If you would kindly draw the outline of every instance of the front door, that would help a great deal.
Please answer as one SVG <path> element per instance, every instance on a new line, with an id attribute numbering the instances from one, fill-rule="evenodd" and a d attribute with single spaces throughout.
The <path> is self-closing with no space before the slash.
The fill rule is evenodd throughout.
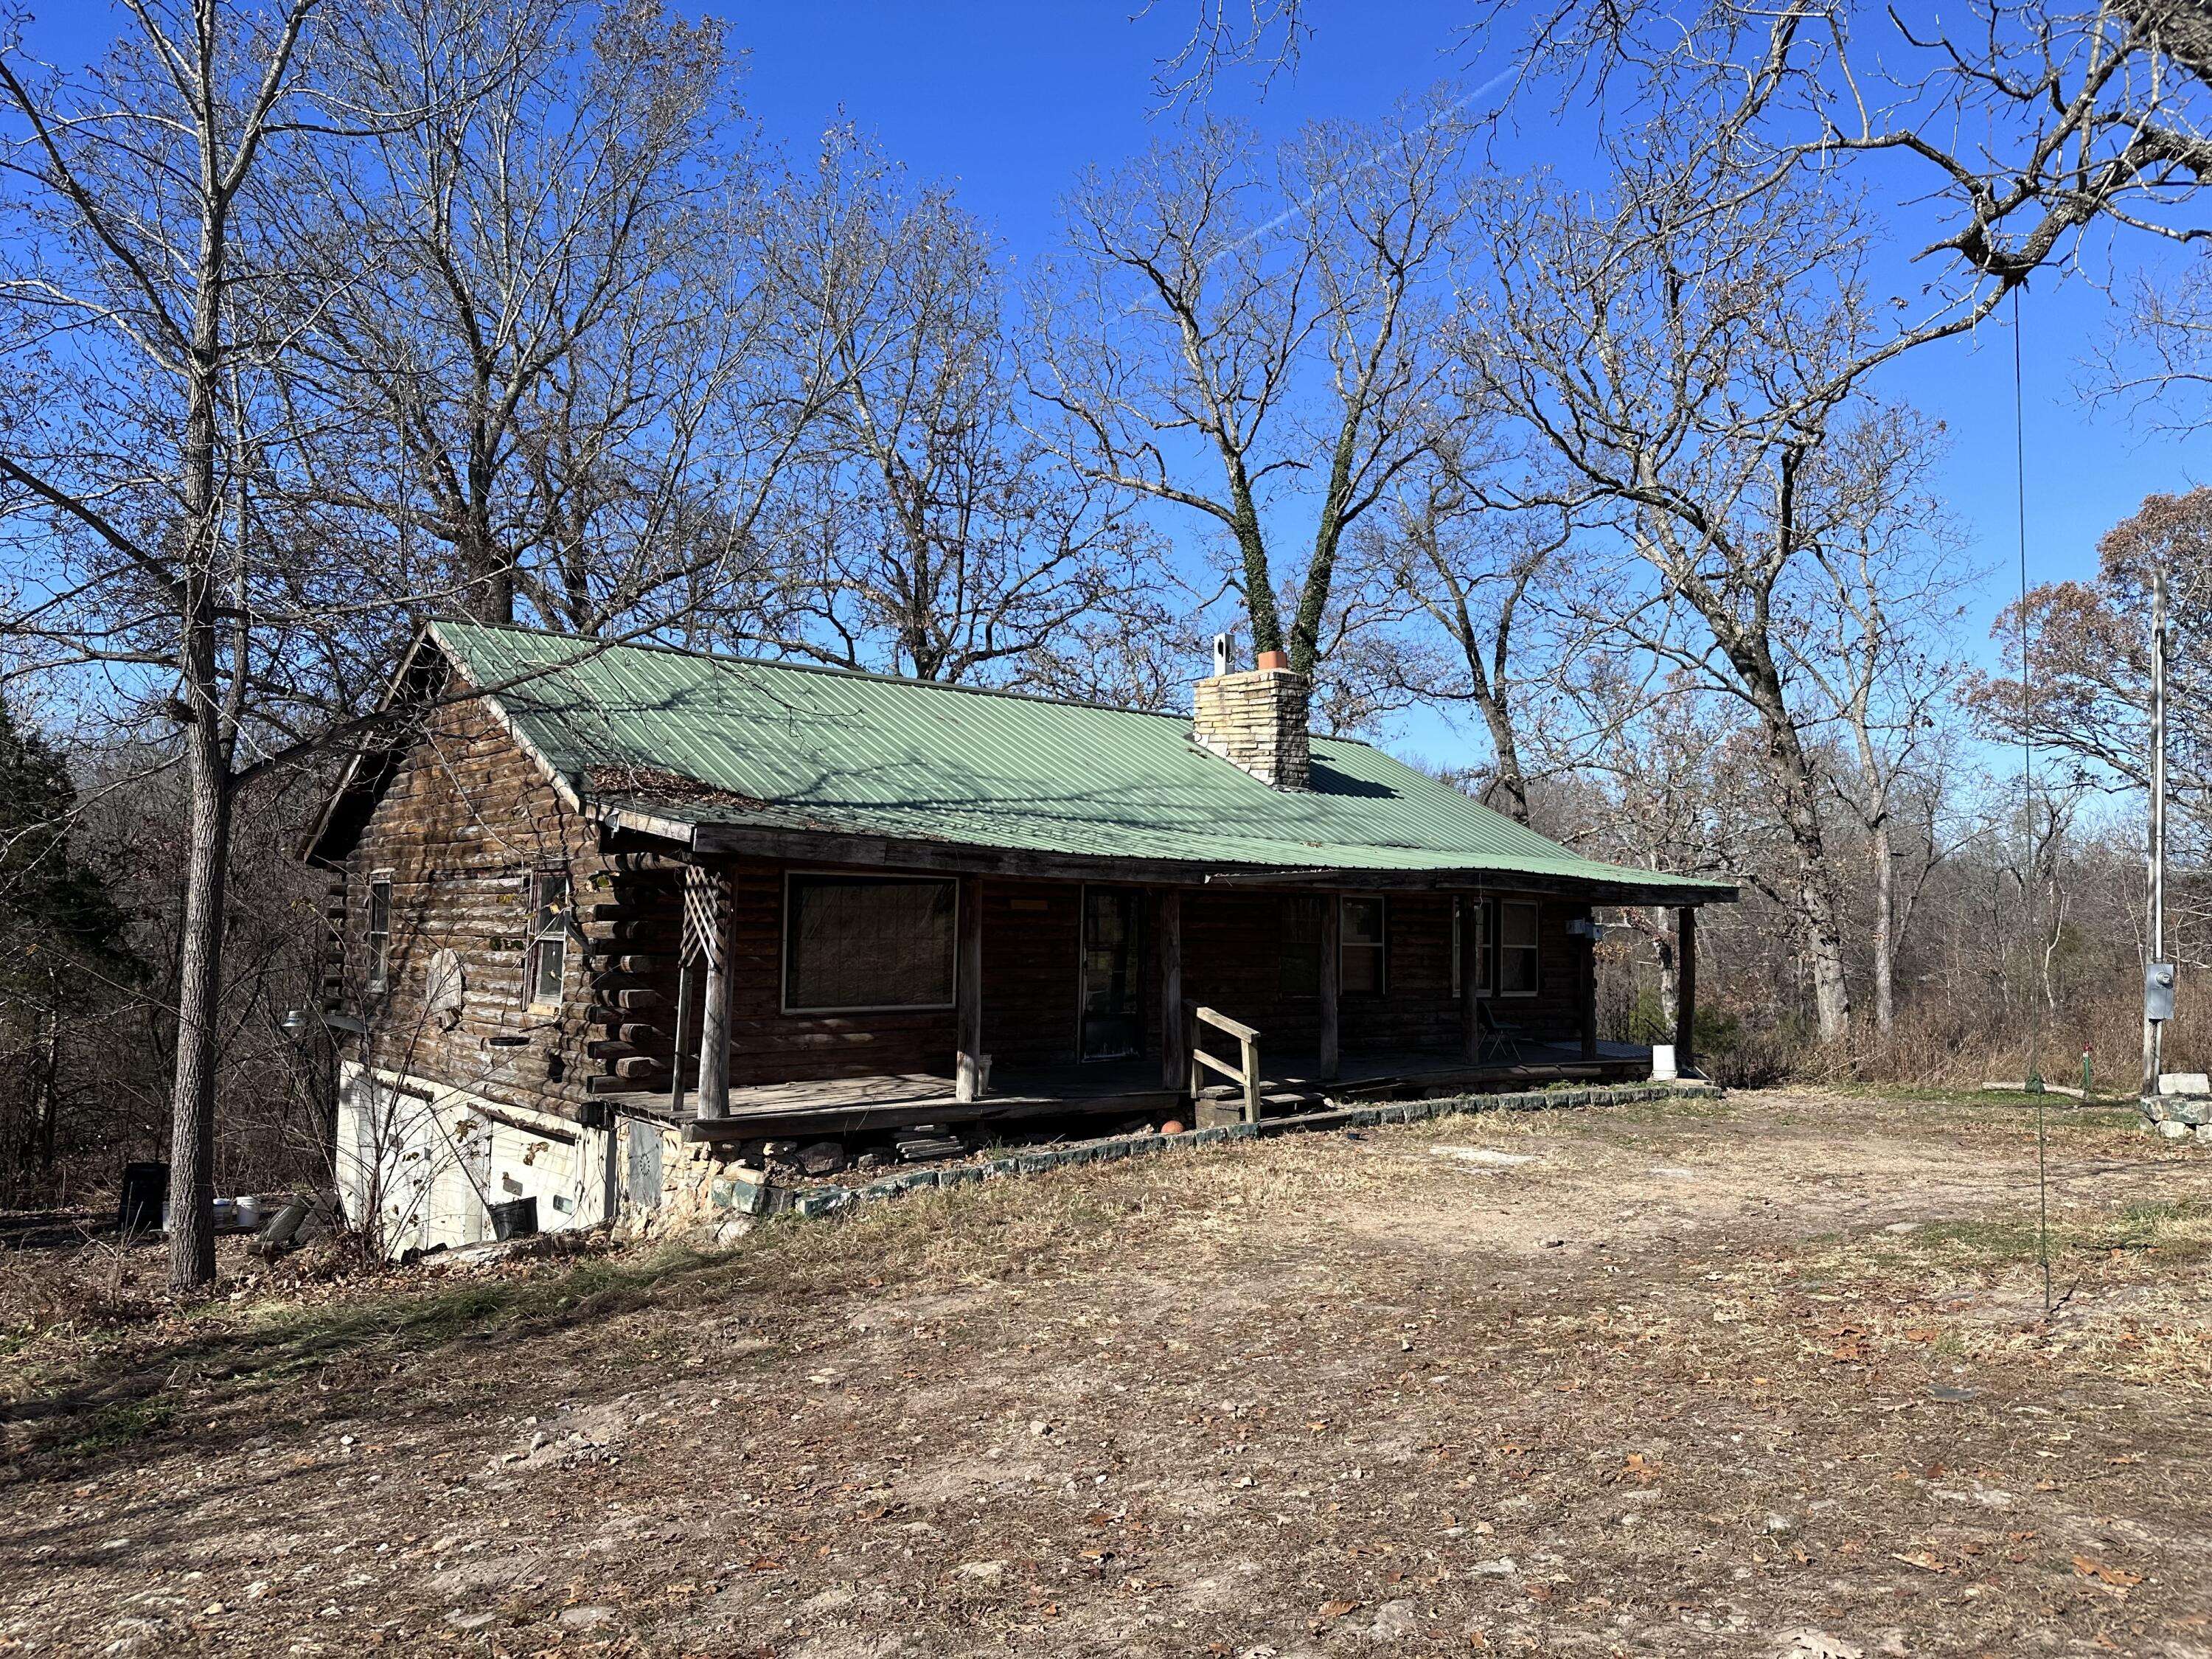
<path id="1" fill-rule="evenodd" d="M 1080 1047 L 1083 1060 L 1102 1060 L 1137 1054 L 1141 1046 L 1141 1022 L 1137 984 L 1139 892 L 1133 890 L 1095 887 L 1085 889 L 1082 946 L 1083 986 Z"/>

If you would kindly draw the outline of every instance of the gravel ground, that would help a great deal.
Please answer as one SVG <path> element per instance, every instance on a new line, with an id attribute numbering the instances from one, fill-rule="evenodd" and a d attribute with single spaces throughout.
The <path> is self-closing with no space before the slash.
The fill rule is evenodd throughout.
<path id="1" fill-rule="evenodd" d="M 6 1468 L 0 1476 L 0 1652 L 302 1654 L 1095 1655 L 2212 1653 L 2212 1155 L 2164 1149 L 2113 1113 L 2053 1112 L 2050 1153 L 2054 1316 L 2045 1319 L 2030 1117 L 2017 1105 L 1771 1093 L 1276 1139 L 921 1195 L 837 1222 L 779 1220 L 727 1253 L 629 1252 L 307 1281 L 274 1273 L 190 1310 L 155 1303 L 150 1256 L 25 1252 L 0 1273 Z"/>

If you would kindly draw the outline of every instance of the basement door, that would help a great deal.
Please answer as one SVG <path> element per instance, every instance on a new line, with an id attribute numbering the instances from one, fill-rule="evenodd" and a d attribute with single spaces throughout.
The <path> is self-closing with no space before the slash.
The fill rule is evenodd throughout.
<path id="1" fill-rule="evenodd" d="M 1127 889 L 1086 887 L 1084 892 L 1082 957 L 1084 993 L 1080 1026 L 1080 1058 L 1091 1061 L 1138 1054 L 1141 1043 L 1141 1017 L 1138 990 L 1138 939 L 1140 892 Z"/>

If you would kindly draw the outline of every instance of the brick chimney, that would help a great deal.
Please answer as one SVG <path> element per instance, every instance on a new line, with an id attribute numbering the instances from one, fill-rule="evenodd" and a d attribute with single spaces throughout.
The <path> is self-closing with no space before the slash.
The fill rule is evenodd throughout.
<path id="1" fill-rule="evenodd" d="M 1309 788 L 1310 763 L 1308 721 L 1310 680 L 1291 671 L 1282 652 L 1261 653 L 1258 667 L 1246 672 L 1226 672 L 1225 653 L 1217 644 L 1217 674 L 1195 683 L 1193 735 L 1196 743 L 1272 787 L 1289 791 Z"/>

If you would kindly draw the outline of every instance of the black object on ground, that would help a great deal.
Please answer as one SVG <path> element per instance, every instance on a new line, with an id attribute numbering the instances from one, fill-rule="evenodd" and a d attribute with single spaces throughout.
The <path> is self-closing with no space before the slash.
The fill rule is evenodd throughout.
<path id="1" fill-rule="evenodd" d="M 117 1227 L 126 1237 L 161 1229 L 163 1210 L 169 1192 L 170 1166 L 163 1162 L 137 1162 L 126 1164 L 122 1173 Z"/>

